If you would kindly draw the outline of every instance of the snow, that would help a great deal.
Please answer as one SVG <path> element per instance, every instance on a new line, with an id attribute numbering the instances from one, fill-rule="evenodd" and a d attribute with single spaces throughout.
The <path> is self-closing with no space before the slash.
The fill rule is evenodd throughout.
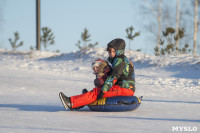
<path id="1" fill-rule="evenodd" d="M 90 111 L 88 107 L 85 107 L 79 111 L 66 111 L 62 105 L 58 96 L 58 92 L 62 91 L 68 96 L 80 94 L 83 88 L 93 89 L 93 81 L 95 77 L 92 73 L 91 66 L 91 61 L 97 58 L 107 59 L 107 53 L 103 47 L 84 51 L 75 51 L 71 53 L 58 53 L 31 51 L 12 51 L 0 49 L 0 126 L 0 132 L 3 133 L 55 133 L 61 132 L 80 133 L 96 132 L 117 133 L 131 132 L 138 133 L 165 133 L 172 132 L 173 127 L 179 127 L 198 128 L 196 132 L 200 132 L 200 56 L 184 55 L 170 56 L 168 55 L 159 57 L 147 55 L 133 51 L 126 51 L 126 55 L 131 59 L 135 67 L 136 83 L 136 91 L 135 95 L 144 97 L 141 105 L 137 110 L 128 112 L 96 112 Z"/>

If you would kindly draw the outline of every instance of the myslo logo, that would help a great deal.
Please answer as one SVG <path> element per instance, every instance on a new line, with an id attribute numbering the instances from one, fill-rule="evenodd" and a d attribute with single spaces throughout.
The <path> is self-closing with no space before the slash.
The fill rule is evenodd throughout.
<path id="1" fill-rule="evenodd" d="M 177 132 L 175 131 L 180 132 L 195 132 L 199 129 L 195 126 L 172 126 L 172 131 Z"/>

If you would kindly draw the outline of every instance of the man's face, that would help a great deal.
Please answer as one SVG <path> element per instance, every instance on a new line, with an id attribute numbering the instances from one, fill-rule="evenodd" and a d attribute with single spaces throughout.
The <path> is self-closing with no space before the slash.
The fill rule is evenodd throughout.
<path id="1" fill-rule="evenodd" d="M 109 48 L 108 51 L 109 56 L 110 58 L 114 58 L 116 54 L 116 52 L 113 48 Z"/>

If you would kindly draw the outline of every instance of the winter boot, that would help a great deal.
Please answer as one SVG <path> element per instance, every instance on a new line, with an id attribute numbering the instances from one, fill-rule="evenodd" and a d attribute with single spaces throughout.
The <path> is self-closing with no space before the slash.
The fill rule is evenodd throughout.
<path id="1" fill-rule="evenodd" d="M 70 99 L 71 98 L 66 96 L 61 92 L 60 91 L 59 96 L 66 110 L 68 109 L 73 110 L 72 107 Z"/>
<path id="2" fill-rule="evenodd" d="M 85 87 L 82 91 L 82 94 L 89 92 L 88 91 Z"/>

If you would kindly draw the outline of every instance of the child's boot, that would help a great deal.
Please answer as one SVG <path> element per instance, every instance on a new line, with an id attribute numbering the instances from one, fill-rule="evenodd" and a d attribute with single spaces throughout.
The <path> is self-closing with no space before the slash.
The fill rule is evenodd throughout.
<path id="1" fill-rule="evenodd" d="M 66 110 L 68 109 L 73 110 L 72 107 L 70 99 L 71 98 L 66 96 L 61 92 L 60 91 L 59 96 Z"/>
<path id="2" fill-rule="evenodd" d="M 82 91 L 82 94 L 89 92 L 88 91 L 85 87 Z"/>

